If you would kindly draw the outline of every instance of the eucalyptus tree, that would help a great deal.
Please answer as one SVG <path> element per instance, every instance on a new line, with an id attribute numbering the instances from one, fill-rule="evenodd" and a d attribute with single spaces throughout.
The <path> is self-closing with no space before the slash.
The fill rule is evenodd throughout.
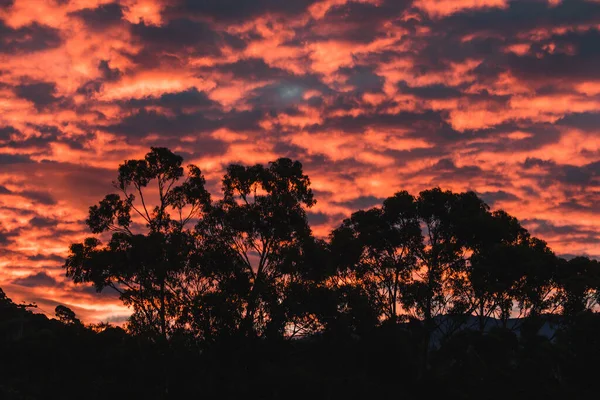
<path id="1" fill-rule="evenodd" d="M 404 191 L 398 193 L 384 201 L 383 207 L 356 212 L 331 234 L 331 248 L 336 258 L 339 273 L 332 282 L 343 292 L 353 287 L 362 292 L 368 299 L 379 319 L 397 322 L 401 309 L 401 298 L 403 290 L 417 266 L 417 256 L 422 250 L 422 239 L 414 196 Z M 347 304 L 348 309 L 352 309 L 352 304 Z"/>
<path id="2" fill-rule="evenodd" d="M 479 239 L 469 259 L 469 265 L 467 271 L 467 285 L 463 287 L 463 301 L 468 314 L 473 314 L 477 317 L 479 330 L 483 332 L 489 318 L 497 318 L 506 327 L 512 312 L 517 288 L 523 274 L 519 261 L 531 237 L 526 229 L 522 227 L 517 219 L 502 210 L 492 212 L 481 226 L 479 233 Z"/>
<path id="3" fill-rule="evenodd" d="M 533 237 L 529 237 L 518 246 L 518 254 L 515 260 L 515 267 L 520 273 L 520 278 L 515 289 L 515 296 L 516 306 L 519 311 L 518 317 L 523 318 L 536 319 L 545 313 L 555 313 L 559 307 L 559 303 L 556 300 L 556 285 L 559 260 L 543 240 Z"/>
<path id="4" fill-rule="evenodd" d="M 62 305 L 58 305 L 55 309 L 55 315 L 59 321 L 67 325 L 83 326 L 81 322 L 77 317 L 74 311 L 67 307 Z"/>
<path id="5" fill-rule="evenodd" d="M 72 245 L 65 266 L 67 276 L 77 283 L 93 283 L 98 292 L 110 287 L 118 292 L 122 301 L 134 310 L 130 323 L 132 331 L 153 335 L 165 339 L 176 325 L 183 306 L 182 302 L 190 296 L 189 291 L 194 289 L 194 283 L 189 281 L 190 260 L 195 252 L 195 245 L 192 227 L 210 204 L 210 196 L 205 187 L 205 180 L 199 168 L 190 164 L 186 172 L 182 166 L 183 158 L 167 149 L 153 147 L 144 159 L 126 161 L 119 166 L 117 181 L 113 184 L 118 193 L 107 194 L 98 204 L 91 207 L 86 222 L 92 233 L 98 235 Z M 108 242 L 104 245 L 100 238 L 105 238 Z"/>
<path id="6" fill-rule="evenodd" d="M 210 210 L 197 226 L 198 239 L 201 244 L 203 257 L 210 260 L 201 264 L 208 269 L 203 275 L 211 277 L 212 290 L 199 297 L 200 303 L 210 300 L 211 307 L 204 310 L 214 318 L 214 324 L 221 324 L 246 336 L 257 337 L 265 336 L 280 337 L 300 329 L 297 324 L 308 325 L 317 323 L 313 317 L 307 321 L 293 320 L 288 306 L 291 301 L 291 294 L 304 284 L 316 266 L 306 264 L 307 253 L 315 241 L 308 224 L 306 210 L 315 204 L 309 178 L 303 173 L 301 163 L 282 157 L 267 166 L 259 165 L 250 166 L 230 165 L 222 182 L 223 198 L 211 206 Z M 203 313 L 201 320 L 207 321 Z"/>
<path id="7" fill-rule="evenodd" d="M 591 310 L 600 302 L 600 262 L 586 257 L 581 256 L 573 258 L 567 261 L 563 259 L 559 260 L 556 279 L 556 300 L 560 305 L 562 314 L 570 319 L 587 310 Z"/>
<path id="8" fill-rule="evenodd" d="M 445 328 L 436 322 L 436 317 L 446 315 L 463 315 L 467 312 L 462 297 L 467 281 L 469 258 L 480 239 L 478 235 L 482 224 L 489 214 L 489 208 L 474 192 L 456 193 L 435 188 L 421 192 L 416 200 L 417 215 L 421 226 L 423 242 L 418 257 L 418 268 L 413 275 L 412 281 L 407 285 L 403 299 L 405 308 L 412 315 L 424 321 L 427 344 L 429 340 L 429 335 L 436 329 L 443 333 L 452 327 L 447 326 L 449 322 L 447 317 L 444 322 Z"/>

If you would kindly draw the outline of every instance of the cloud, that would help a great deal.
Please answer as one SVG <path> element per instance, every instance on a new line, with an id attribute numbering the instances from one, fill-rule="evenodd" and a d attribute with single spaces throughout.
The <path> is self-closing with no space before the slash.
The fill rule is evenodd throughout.
<path id="1" fill-rule="evenodd" d="M 119 122 L 106 128 L 109 132 L 130 137 L 145 137 L 152 134 L 161 135 L 168 137 L 176 137 L 196 133 L 214 130 L 220 126 L 220 122 L 206 118 L 203 112 L 189 113 L 182 113 L 171 116 L 164 114 L 154 110 L 148 110 L 143 108 L 125 117 Z"/>
<path id="2" fill-rule="evenodd" d="M 522 200 L 519 197 L 511 193 L 501 190 L 490 192 L 477 193 L 479 197 L 483 199 L 487 204 L 491 206 L 495 206 L 496 204 L 509 201 L 510 202 L 517 202 Z"/>
<path id="3" fill-rule="evenodd" d="M 0 0 L 0 9 L 6 9 L 13 6 L 14 2 L 14 0 Z"/>
<path id="4" fill-rule="evenodd" d="M 29 220 L 28 224 L 33 227 L 38 228 L 43 228 L 56 227 L 58 222 L 58 221 L 48 218 L 46 218 L 37 216 Z"/>
<path id="5" fill-rule="evenodd" d="M 384 203 L 385 198 L 381 198 L 373 196 L 361 196 L 354 199 L 347 201 L 338 203 L 353 210 L 361 210 L 368 209 L 374 207 L 379 207 Z"/>
<path id="6" fill-rule="evenodd" d="M 51 82 L 37 82 L 35 83 L 28 83 L 19 85 L 15 87 L 15 91 L 16 95 L 33 103 L 38 110 L 46 108 L 61 101 L 61 98 L 55 96 L 56 90 L 56 84 Z"/>
<path id="7" fill-rule="evenodd" d="M 9 165 L 16 164 L 29 163 L 33 161 L 26 155 L 14 154 L 0 154 L 0 165 Z"/>
<path id="8" fill-rule="evenodd" d="M 134 57 L 135 61 L 147 63 L 151 62 L 151 57 L 165 57 L 169 54 L 176 54 L 175 57 L 205 56 L 216 56 L 222 54 L 224 47 L 241 50 L 245 45 L 242 40 L 226 32 L 220 32 L 216 30 L 208 23 L 182 18 L 171 20 L 165 25 L 158 26 L 141 23 L 132 26 L 132 35 L 144 46 L 143 51 Z"/>
<path id="9" fill-rule="evenodd" d="M 15 279 L 12 283 L 16 285 L 28 287 L 53 287 L 58 285 L 58 282 L 53 278 L 44 272 L 40 272 L 21 278 Z"/>
<path id="10" fill-rule="evenodd" d="M 5 23 L 1 18 L 0 20 L 0 53 L 8 54 L 21 53 L 27 53 L 45 50 L 55 48 L 61 45 L 62 39 L 59 30 L 51 27 L 35 23 L 17 28 L 12 28 Z"/>
<path id="11" fill-rule="evenodd" d="M 307 10 L 309 6 L 318 0 L 299 0 L 291 2 L 284 2 L 277 0 L 256 0 L 251 2 L 243 0 L 205 0 L 200 2 L 192 0 L 177 0 L 168 12 L 180 15 L 196 15 L 210 17 L 219 21 L 235 21 L 248 20 L 266 14 L 277 14 L 289 16 L 297 15 Z"/>
<path id="12" fill-rule="evenodd" d="M 141 98 L 131 99 L 123 103 L 125 107 L 137 108 L 153 106 L 170 109 L 176 111 L 180 111 L 185 108 L 202 108 L 219 107 L 219 103 L 212 100 L 209 97 L 205 92 L 199 91 L 197 88 L 193 87 L 180 92 L 164 93 L 157 97 L 148 96 Z"/>
<path id="13" fill-rule="evenodd" d="M 5 126 L 0 128 L 0 141 L 8 141 L 11 137 L 13 135 L 18 133 L 18 130 L 11 126 Z"/>
<path id="14" fill-rule="evenodd" d="M 600 65 L 600 50 L 597 45 L 600 35 L 598 31 L 590 29 L 583 32 L 569 32 L 552 36 L 536 45 L 526 55 L 511 55 L 508 65 L 513 73 L 525 79 L 532 79 L 545 82 L 558 80 L 585 81 L 597 77 L 597 72 Z M 600 6 L 599 4 L 598 21 L 600 23 Z"/>
<path id="15" fill-rule="evenodd" d="M 102 4 L 95 8 L 85 8 L 72 13 L 72 15 L 77 17 L 84 21 L 88 28 L 97 31 L 102 31 L 116 25 L 120 24 L 124 16 L 123 7 L 117 2 L 113 3 Z"/>
<path id="16" fill-rule="evenodd" d="M 31 190 L 26 190 L 18 193 L 19 195 L 38 203 L 45 205 L 52 205 L 56 204 L 56 200 L 47 192 Z"/>
<path id="17" fill-rule="evenodd" d="M 279 79 L 289 77 L 289 73 L 283 69 L 267 64 L 264 59 L 255 57 L 245 58 L 229 63 L 224 63 L 217 66 L 218 71 L 223 74 L 230 75 L 234 78 L 246 80 L 255 80 L 262 81 L 274 79 Z M 204 67 L 202 71 L 213 71 L 214 67 Z"/>
<path id="18" fill-rule="evenodd" d="M 551 160 L 544 160 L 536 158 L 527 158 L 522 166 L 527 170 L 542 170 L 544 173 L 536 172 L 547 181 L 557 181 L 563 184 L 580 186 L 585 187 L 592 186 L 596 181 L 596 184 L 600 183 L 600 161 L 580 166 L 565 164 L 558 164 Z"/>
<path id="19" fill-rule="evenodd" d="M 105 82 L 114 82 L 119 80 L 123 73 L 117 68 L 111 68 L 108 60 L 100 60 L 98 66 L 98 70 L 100 73 L 100 77 L 96 79 L 90 80 L 86 82 L 77 89 L 77 93 L 82 94 L 89 96 L 92 96 L 96 93 L 101 91 Z"/>
<path id="20" fill-rule="evenodd" d="M 575 113 L 569 114 L 560 119 L 556 124 L 572 127 L 586 131 L 593 132 L 597 131 L 600 124 L 600 113 L 594 112 L 585 112 L 581 113 Z"/>

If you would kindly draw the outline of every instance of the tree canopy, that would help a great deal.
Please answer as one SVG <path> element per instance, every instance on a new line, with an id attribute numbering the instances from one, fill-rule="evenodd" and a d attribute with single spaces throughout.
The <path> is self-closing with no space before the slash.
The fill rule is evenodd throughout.
<path id="1" fill-rule="evenodd" d="M 114 290 L 133 312 L 123 330 L 106 323 L 85 326 L 68 306 L 57 305 L 52 321 L 10 301 L 0 288 L 0 356 L 13 361 L 15 368 L 0 368 L 0 394 L 9 393 L 10 398 L 40 398 L 61 388 L 63 398 L 75 398 L 89 387 L 99 388 L 117 382 L 121 390 L 114 397 L 184 398 L 201 394 L 210 398 L 237 397 L 252 394 L 261 398 L 347 397 L 399 394 L 399 380 L 407 397 L 439 396 L 446 387 L 450 398 L 477 398 L 490 386 L 502 388 L 494 398 L 507 398 L 509 380 L 525 398 L 590 395 L 581 385 L 593 375 L 580 365 L 600 355 L 598 307 L 600 300 L 600 263 L 585 256 L 566 260 L 555 255 L 544 241 L 531 235 L 516 218 L 501 210 L 493 210 L 473 191 L 459 193 L 435 188 L 412 194 L 401 190 L 374 207 L 353 212 L 326 237 L 314 237 L 307 215 L 317 202 L 301 163 L 287 158 L 250 166 L 235 164 L 227 166 L 219 193 L 209 194 L 203 173 L 195 165 L 184 166 L 182 157 L 165 148 L 152 148 L 143 159 L 125 161 L 119 166 L 113 191 L 91 207 L 86 221 L 92 236 L 72 245 L 65 266 L 66 275 L 76 284 L 93 285 L 97 291 Z M 84 352 L 92 353 L 100 364 L 63 375 L 50 373 L 48 380 L 29 387 L 22 378 L 23 371 L 39 370 L 31 360 L 55 359 L 64 370 L 86 364 Z M 296 388 L 299 379 L 310 383 L 305 390 Z"/>
<path id="2" fill-rule="evenodd" d="M 471 315 L 477 318 L 479 331 L 484 331 L 488 321 L 495 318 L 505 328 L 510 317 L 534 318 L 549 312 L 569 315 L 591 309 L 598 298 L 597 262 L 584 258 L 559 260 L 542 240 L 531 236 L 518 220 L 502 210 L 493 211 L 473 192 L 456 193 L 435 188 L 413 195 L 403 190 L 385 200 L 381 206 L 355 212 L 325 239 L 314 238 L 306 214 L 316 201 L 300 162 L 282 158 L 265 165 L 229 165 L 223 178 L 221 199 L 214 200 L 205 188 L 206 181 L 198 167 L 191 165 L 185 171 L 182 158 L 165 148 L 153 148 L 142 160 L 128 160 L 119 166 L 114 192 L 90 208 L 87 223 L 94 236 L 73 245 L 65 266 L 67 274 L 76 283 L 93 283 L 98 291 L 111 288 L 119 292 L 122 301 L 134 309 L 129 325 L 132 332 L 166 339 L 174 335 L 188 336 L 207 343 L 224 337 L 287 338 L 342 329 L 349 333 L 363 333 L 386 322 L 422 321 L 426 334 L 451 334 L 456 326 L 448 322 L 450 317 L 460 325 Z"/>

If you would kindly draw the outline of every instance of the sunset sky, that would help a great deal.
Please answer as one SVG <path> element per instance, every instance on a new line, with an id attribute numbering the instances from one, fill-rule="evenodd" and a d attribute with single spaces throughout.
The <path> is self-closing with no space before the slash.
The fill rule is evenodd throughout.
<path id="1" fill-rule="evenodd" d="M 120 161 L 141 157 L 153 146 L 167 146 L 201 168 L 215 199 L 224 167 L 231 162 L 264 163 L 283 156 L 301 160 L 310 179 L 318 202 L 308 215 L 316 235 L 325 235 L 353 211 L 380 204 L 384 198 L 403 188 L 413 193 L 439 185 L 444 189 L 477 191 L 494 209 L 501 208 L 518 217 L 533 234 L 547 241 L 557 254 L 600 256 L 600 0 L 124 0 L 117 3 L 97 0 L 0 0 L 0 287 L 16 301 L 35 301 L 50 315 L 58 303 L 69 306 L 86 321 L 121 321 L 129 314 L 112 293 L 97 295 L 91 288 L 67 282 L 62 268 L 69 244 L 89 235 L 84 224 L 88 208 L 110 191 Z"/>

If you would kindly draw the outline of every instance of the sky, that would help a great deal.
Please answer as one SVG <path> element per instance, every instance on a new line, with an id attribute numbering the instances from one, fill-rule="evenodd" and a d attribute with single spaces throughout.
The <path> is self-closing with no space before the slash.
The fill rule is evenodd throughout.
<path id="1" fill-rule="evenodd" d="M 384 198 L 402 189 L 414 193 L 437 186 L 455 191 L 474 190 L 494 209 L 506 209 L 561 256 L 586 255 L 600 259 L 600 0 L 157 0 L 0 0 L 0 287 L 16 301 L 35 301 L 50 316 L 58 303 L 68 305 L 87 322 L 122 321 L 129 313 L 112 293 L 96 294 L 92 288 L 67 282 L 62 269 L 69 245 L 89 235 L 84 223 L 89 207 L 111 192 L 117 168 L 124 159 L 142 158 L 152 145 L 168 147 L 202 169 L 214 198 L 218 198 L 221 176 L 228 163 L 265 163 L 284 156 L 302 161 L 318 202 L 308 215 L 315 234 L 324 236 L 354 211 L 381 204 Z"/>

